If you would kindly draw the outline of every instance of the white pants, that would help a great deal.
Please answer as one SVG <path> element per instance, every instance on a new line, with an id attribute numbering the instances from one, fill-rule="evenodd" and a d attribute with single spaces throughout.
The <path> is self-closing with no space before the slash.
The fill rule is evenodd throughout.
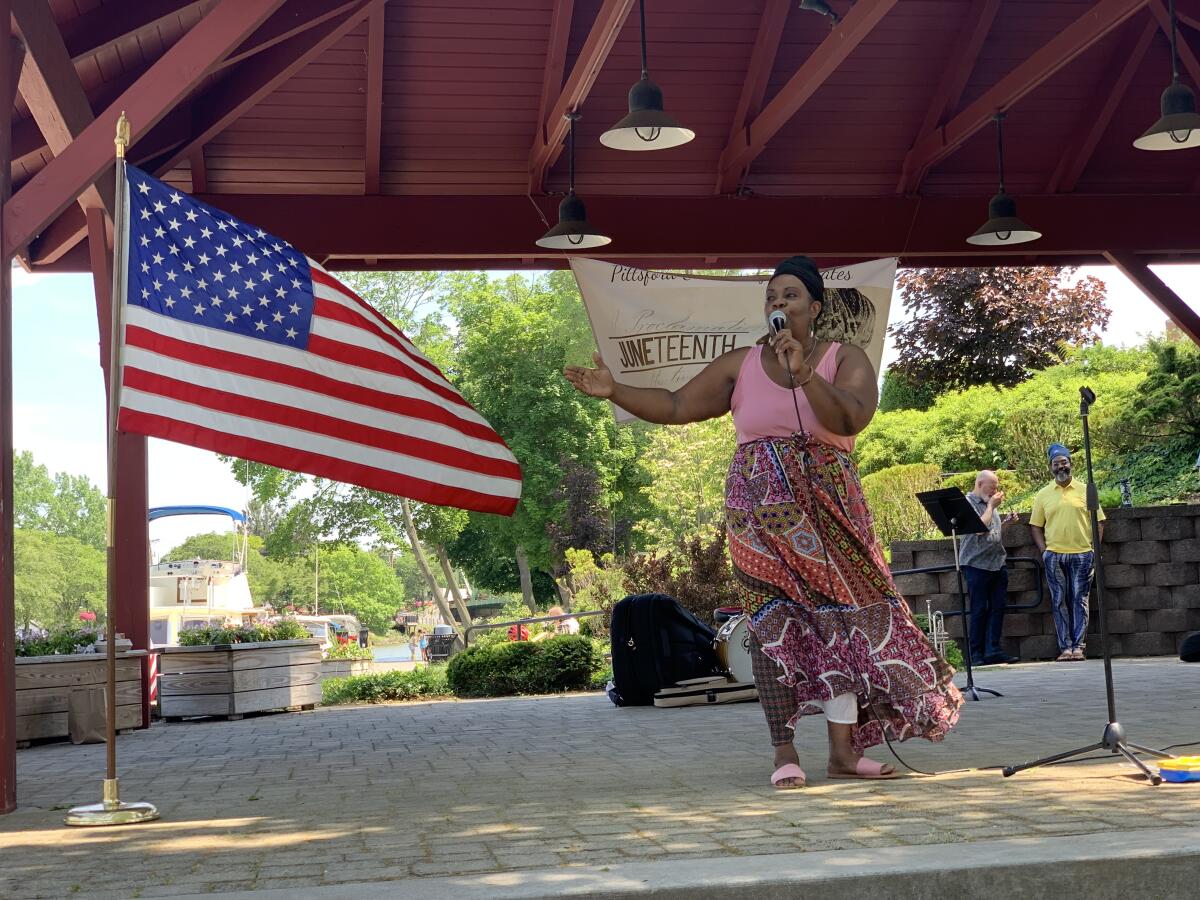
<path id="1" fill-rule="evenodd" d="M 826 716 L 827 721 L 832 723 L 854 725 L 858 720 L 858 707 L 856 695 L 850 691 L 839 695 L 830 700 L 820 702 Z"/>

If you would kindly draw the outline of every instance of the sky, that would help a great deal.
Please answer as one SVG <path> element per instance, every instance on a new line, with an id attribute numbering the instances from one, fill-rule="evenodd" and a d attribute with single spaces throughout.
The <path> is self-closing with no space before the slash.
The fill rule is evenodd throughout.
<path id="1" fill-rule="evenodd" d="M 18 268 L 13 270 L 14 396 L 14 443 L 16 450 L 27 450 L 53 473 L 61 471 L 85 475 L 103 489 L 106 484 L 105 435 L 105 401 L 99 359 L 98 332 L 91 275 L 31 275 Z M 203 504 L 245 509 L 249 500 L 246 490 L 235 481 L 228 467 L 210 452 L 150 438 L 149 457 L 149 505 Z M 1102 338 L 1107 344 L 1130 345 L 1164 330 L 1166 318 L 1133 284 L 1112 267 L 1083 267 L 1080 275 L 1094 275 L 1106 283 L 1112 316 Z M 150 525 L 151 550 L 155 559 L 193 534 L 231 529 L 231 523 L 223 518 L 186 516 L 156 521 Z M 1155 271 L 1193 308 L 1200 310 L 1200 266 L 1154 266 Z M 890 337 L 882 358 L 885 367 L 895 354 Z M 893 299 L 891 322 L 901 319 L 899 297 Z"/>

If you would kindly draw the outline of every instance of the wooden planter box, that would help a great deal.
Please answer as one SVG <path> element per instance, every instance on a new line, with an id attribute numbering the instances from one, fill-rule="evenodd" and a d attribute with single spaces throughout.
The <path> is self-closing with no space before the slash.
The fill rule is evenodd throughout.
<path id="1" fill-rule="evenodd" d="M 322 670 L 321 675 L 322 679 L 337 678 L 366 674 L 371 671 L 372 661 L 364 659 L 356 660 L 327 660 L 322 661 Z"/>
<path id="2" fill-rule="evenodd" d="M 314 639 L 271 642 L 162 648 L 160 652 L 159 706 L 162 717 L 169 720 L 192 716 L 222 716 L 238 718 L 247 713 L 295 707 L 312 708 L 320 701 L 322 656 L 319 642 Z"/>
<path id="3" fill-rule="evenodd" d="M 15 660 L 16 724 L 16 741 L 21 744 L 48 738 L 65 738 L 69 736 L 68 715 L 69 695 L 74 688 L 104 688 L 107 680 L 106 657 L 102 654 L 71 654 L 51 656 L 20 657 Z M 117 653 L 116 690 L 116 726 L 117 730 L 142 727 L 142 662 L 146 650 Z"/>

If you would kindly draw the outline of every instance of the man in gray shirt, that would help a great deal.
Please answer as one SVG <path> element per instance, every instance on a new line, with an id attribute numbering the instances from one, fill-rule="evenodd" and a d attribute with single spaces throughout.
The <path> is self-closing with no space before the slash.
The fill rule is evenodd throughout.
<path id="1" fill-rule="evenodd" d="M 961 537 L 960 561 L 970 597 L 969 618 L 969 635 L 972 659 L 984 665 L 1017 662 L 1020 658 L 1003 653 L 1000 643 L 1007 598 L 1008 576 L 1006 565 L 1006 552 L 1001 539 L 1002 520 L 998 510 L 1004 498 L 995 472 L 984 470 L 978 473 L 973 491 L 965 495 L 989 531 Z"/>

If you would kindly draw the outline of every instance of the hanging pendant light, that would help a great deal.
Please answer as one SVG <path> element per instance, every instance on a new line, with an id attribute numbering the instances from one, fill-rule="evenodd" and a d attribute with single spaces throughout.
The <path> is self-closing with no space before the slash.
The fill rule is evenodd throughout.
<path id="1" fill-rule="evenodd" d="M 1195 96 L 1191 88 L 1179 82 L 1178 63 L 1176 44 L 1176 23 L 1174 0 L 1169 0 L 1170 35 L 1172 70 L 1172 82 L 1160 97 L 1161 118 L 1133 143 L 1134 147 L 1143 150 L 1174 150 L 1200 146 L 1200 117 L 1197 113 Z"/>
<path id="2" fill-rule="evenodd" d="M 569 191 L 558 207 L 558 223 L 535 242 L 539 247 L 567 250 L 588 249 L 608 245 L 612 239 L 588 223 L 584 203 L 575 195 L 574 184 L 575 159 L 574 154 L 574 134 L 575 122 L 582 117 L 576 112 L 568 112 L 564 117 L 570 121 L 569 138 Z"/>
<path id="3" fill-rule="evenodd" d="M 682 126 L 663 111 L 663 95 L 661 90 L 648 76 L 645 28 L 644 0 L 639 1 L 642 70 L 640 79 L 630 90 L 628 96 L 629 114 L 601 135 L 600 140 L 602 144 L 613 149 L 635 151 L 666 149 L 687 143 L 695 137 L 695 132 Z"/>
<path id="4" fill-rule="evenodd" d="M 1015 200 L 1005 192 L 1004 181 L 1002 131 L 1003 113 L 997 113 L 994 118 L 997 130 L 997 143 L 999 182 L 999 192 L 990 199 L 988 221 L 966 240 L 975 245 L 997 246 L 1024 243 L 1039 239 L 1042 235 L 1017 217 Z"/>
<path id="5" fill-rule="evenodd" d="M 825 0 L 801 0 L 800 5 L 800 9 L 814 12 L 828 17 L 831 21 L 830 27 L 834 27 L 840 22 L 840 18 L 829 6 Z"/>

